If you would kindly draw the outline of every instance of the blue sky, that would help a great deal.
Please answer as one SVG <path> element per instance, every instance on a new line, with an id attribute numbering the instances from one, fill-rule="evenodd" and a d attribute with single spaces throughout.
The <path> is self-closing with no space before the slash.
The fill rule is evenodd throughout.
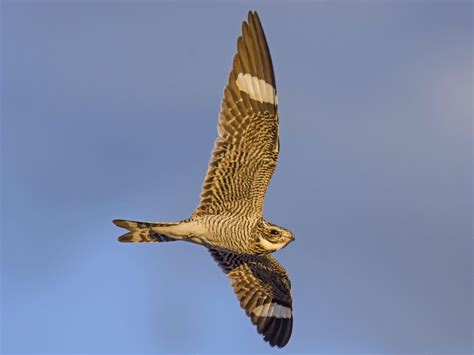
<path id="1" fill-rule="evenodd" d="M 2 350 L 6 353 L 230 352 L 253 353 L 468 353 L 471 348 L 472 322 L 472 3 L 468 1 L 241 2 L 11 1 L 2 1 Z M 281 155 L 266 199 L 265 218 L 294 232 L 297 241 L 275 255 L 289 272 L 293 287 L 295 322 L 293 336 L 285 350 L 272 349 L 263 342 L 237 303 L 226 278 L 204 249 L 183 242 L 160 245 L 125 245 L 115 242 L 121 231 L 110 223 L 115 218 L 168 221 L 186 218 L 196 206 L 216 131 L 217 112 L 243 19 L 251 8 L 259 11 L 273 57 L 279 94 Z"/>

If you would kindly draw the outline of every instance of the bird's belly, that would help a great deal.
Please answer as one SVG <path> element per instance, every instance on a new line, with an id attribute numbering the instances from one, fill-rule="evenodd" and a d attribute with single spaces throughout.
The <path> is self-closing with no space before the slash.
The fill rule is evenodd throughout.
<path id="1" fill-rule="evenodd" d="M 201 237 L 204 243 L 202 243 L 215 248 L 223 249 L 238 253 L 246 253 L 251 250 L 252 236 L 252 230 L 255 223 L 254 221 L 228 216 L 207 216 L 202 222 L 205 227 L 205 232 Z"/>

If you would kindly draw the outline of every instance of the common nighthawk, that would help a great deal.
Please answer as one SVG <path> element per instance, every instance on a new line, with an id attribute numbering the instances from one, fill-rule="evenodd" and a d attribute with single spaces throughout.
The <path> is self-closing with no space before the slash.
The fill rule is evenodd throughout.
<path id="1" fill-rule="evenodd" d="M 293 318 L 290 280 L 285 270 L 270 253 L 284 247 L 294 240 L 292 233 L 263 219 L 264 196 L 270 179 L 276 166 L 279 150 L 277 100 L 275 80 L 271 57 L 262 26 L 256 12 L 249 12 L 248 21 L 242 24 L 242 34 L 237 41 L 237 50 L 222 101 L 218 121 L 218 133 L 203 186 L 199 206 L 188 219 L 171 223 L 153 223 L 122 220 L 113 220 L 115 224 L 130 231 L 117 239 L 122 242 L 164 242 L 182 240 L 205 246 L 219 265 L 231 280 L 232 286 L 241 306 L 267 342 L 272 346 L 284 347 L 288 342 L 292 332 Z"/>

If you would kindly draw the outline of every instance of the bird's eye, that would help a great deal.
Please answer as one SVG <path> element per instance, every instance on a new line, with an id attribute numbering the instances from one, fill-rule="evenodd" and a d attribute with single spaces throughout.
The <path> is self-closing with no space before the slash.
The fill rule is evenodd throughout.
<path id="1" fill-rule="evenodd" d="M 271 229 L 270 232 L 271 235 L 278 235 L 279 233 L 277 230 L 273 229 Z"/>

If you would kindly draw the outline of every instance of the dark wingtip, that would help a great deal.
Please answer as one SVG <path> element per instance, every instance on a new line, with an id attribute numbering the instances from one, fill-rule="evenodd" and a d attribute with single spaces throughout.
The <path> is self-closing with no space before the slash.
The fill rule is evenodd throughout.
<path id="1" fill-rule="evenodd" d="M 242 33 L 246 33 L 244 32 L 249 30 L 248 29 L 249 24 L 245 21 L 243 21 L 242 24 Z M 250 19 L 249 22 L 250 24 Z"/>
<path id="2" fill-rule="evenodd" d="M 259 16 L 256 10 L 255 12 L 254 10 L 253 15 L 254 19 L 259 22 L 260 22 Z"/>
<path id="3" fill-rule="evenodd" d="M 277 346 L 278 348 L 282 348 L 286 346 L 291 336 L 292 324 L 292 319 L 274 319 L 271 325 L 266 329 L 265 334 L 264 340 L 268 342 L 272 347 Z"/>
<path id="4" fill-rule="evenodd" d="M 279 342 L 277 345 L 277 346 L 281 348 L 287 345 L 291 337 L 292 330 L 293 326 L 293 319 L 292 317 L 287 325 L 286 323 L 285 329 L 284 329 Z"/>
<path id="5" fill-rule="evenodd" d="M 287 318 L 280 318 L 271 316 L 269 317 L 257 317 L 256 322 L 253 323 L 257 325 L 257 331 L 264 336 L 264 340 L 269 343 L 270 346 L 275 347 L 283 348 L 287 345 L 291 337 L 293 325 L 293 317 Z"/>
<path id="6" fill-rule="evenodd" d="M 253 18 L 258 20 L 258 15 L 256 10 L 252 11 L 253 10 L 249 10 L 248 15 L 248 21 L 249 23 L 252 21 L 252 17 Z"/>

